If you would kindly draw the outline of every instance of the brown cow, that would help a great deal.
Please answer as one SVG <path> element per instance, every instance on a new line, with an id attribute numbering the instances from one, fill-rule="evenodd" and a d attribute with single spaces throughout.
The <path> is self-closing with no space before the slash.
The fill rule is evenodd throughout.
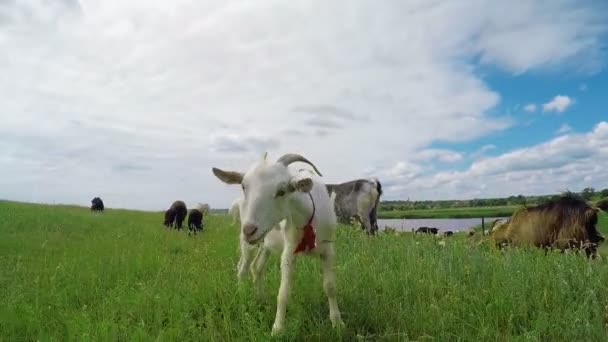
<path id="1" fill-rule="evenodd" d="M 585 201 L 573 194 L 568 193 L 558 198 L 534 207 L 523 208 L 516 211 L 508 221 L 493 227 L 491 237 L 497 245 L 509 244 L 516 246 L 534 246 L 544 248 L 556 248 L 562 251 L 571 248 L 580 248 L 584 250 L 588 257 L 596 257 L 597 247 L 605 238 L 595 229 L 598 220 L 597 209 L 590 207 Z"/>

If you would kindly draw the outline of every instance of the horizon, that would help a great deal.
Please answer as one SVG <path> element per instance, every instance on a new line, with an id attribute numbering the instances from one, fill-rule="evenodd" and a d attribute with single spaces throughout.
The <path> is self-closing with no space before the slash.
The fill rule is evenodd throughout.
<path id="1" fill-rule="evenodd" d="M 25 0 L 0 5 L 0 49 L 7 52 L 0 59 L 0 93 L 0 170 L 0 197 L 28 203 L 88 203 L 98 195 L 112 208 L 151 211 L 165 210 L 175 199 L 225 208 L 241 194 L 238 187 L 225 185 L 211 174 L 211 167 L 244 171 L 267 150 L 271 161 L 286 153 L 300 153 L 318 166 L 326 183 L 340 183 L 359 178 L 377 177 L 383 185 L 383 202 L 406 197 L 419 200 L 504 198 L 514 193 L 529 196 L 589 188 L 608 189 L 608 116 L 606 112 L 608 24 L 608 3 L 596 0 L 548 2 L 515 1 L 504 5 L 474 0 L 423 2 L 376 2 L 367 0 L 304 3 L 184 1 L 165 2 L 66 0 L 53 1 Z"/>
<path id="2" fill-rule="evenodd" d="M 449 202 L 481 200 L 506 199 L 513 197 L 522 196 L 527 199 L 531 197 L 547 197 L 563 195 L 563 191 L 562 193 L 550 193 L 533 195 L 529 194 L 524 194 L 510 195 L 502 197 L 486 197 L 458 199 L 448 199 L 426 200 L 399 199 L 393 200 L 386 200 L 380 199 L 380 204 L 392 202 L 422 202 L 426 201 L 433 202 Z M 0 202 L 7 202 L 27 204 L 44 205 L 71 206 L 80 207 L 86 209 L 90 208 L 90 200 L 88 206 L 81 203 L 64 203 L 55 201 L 51 202 L 32 202 L 22 201 L 0 198 Z M 150 212 L 163 212 L 170 207 L 171 202 L 165 208 L 157 209 L 139 209 L 124 207 L 115 207 L 107 205 L 103 198 L 101 198 L 104 203 L 104 208 L 108 209 L 133 211 Z M 229 207 L 214 207 L 210 206 L 210 211 L 224 211 L 229 209 Z M 193 204 L 186 203 L 188 210 L 199 203 L 191 203 Z M 599 194 L 602 189 L 595 189 L 595 195 Z M 580 195 L 581 191 L 573 191 L 571 192 Z M 410 209 L 413 210 L 423 210 L 421 209 Z"/>

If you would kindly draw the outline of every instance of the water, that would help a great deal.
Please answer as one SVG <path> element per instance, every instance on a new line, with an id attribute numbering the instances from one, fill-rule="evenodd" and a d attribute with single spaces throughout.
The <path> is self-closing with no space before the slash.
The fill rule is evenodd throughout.
<path id="1" fill-rule="evenodd" d="M 453 232 L 466 230 L 476 225 L 481 224 L 482 220 L 481 218 L 450 218 L 446 219 L 378 219 L 378 224 L 379 230 L 383 230 L 387 225 L 398 230 L 411 231 L 423 226 L 438 228 L 439 232 L 448 231 L 453 231 Z M 486 229 L 488 229 L 490 223 L 494 220 L 499 219 L 499 217 L 484 217 Z"/>

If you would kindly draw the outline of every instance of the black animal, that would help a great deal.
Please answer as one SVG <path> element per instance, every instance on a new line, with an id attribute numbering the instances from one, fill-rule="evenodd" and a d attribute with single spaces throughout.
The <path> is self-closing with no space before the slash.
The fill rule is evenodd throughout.
<path id="1" fill-rule="evenodd" d="M 176 200 L 178 201 L 173 202 L 170 208 L 165 212 L 165 216 L 164 225 L 168 227 L 174 227 L 178 230 L 182 228 L 183 221 L 186 217 L 187 213 L 187 208 L 185 203 L 180 200 Z"/>
<path id="2" fill-rule="evenodd" d="M 189 233 L 193 232 L 196 234 L 197 231 L 202 231 L 203 227 L 203 221 L 202 223 L 203 214 L 197 209 L 191 209 L 188 217 L 188 221 Z"/>
<path id="3" fill-rule="evenodd" d="M 447 237 L 448 236 L 452 236 L 453 234 L 453 232 L 451 231 L 446 231 L 442 234 Z"/>
<path id="4" fill-rule="evenodd" d="M 432 234 L 436 235 L 438 233 L 438 229 L 437 228 L 425 227 L 420 227 L 416 230 L 416 234 L 421 233 Z"/>
<path id="5" fill-rule="evenodd" d="M 104 206 L 103 201 L 98 197 L 96 197 L 91 200 L 91 211 L 102 211 L 104 210 Z"/>
<path id="6" fill-rule="evenodd" d="M 175 219 L 176 213 L 175 209 L 171 208 L 170 208 L 166 210 L 164 216 L 164 225 L 169 228 L 173 227 L 173 223 Z"/>

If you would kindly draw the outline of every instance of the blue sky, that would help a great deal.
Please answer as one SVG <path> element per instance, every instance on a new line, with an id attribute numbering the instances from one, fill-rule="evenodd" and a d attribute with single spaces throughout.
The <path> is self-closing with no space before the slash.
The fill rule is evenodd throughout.
<path id="1" fill-rule="evenodd" d="M 608 114 L 606 110 L 607 99 L 604 94 L 608 94 L 608 72 L 604 69 L 590 75 L 584 74 L 561 75 L 552 73 L 539 75 L 520 75 L 516 76 L 497 71 L 484 75 L 484 79 L 491 88 L 496 90 L 501 96 L 500 105 L 493 109 L 493 113 L 510 115 L 515 122 L 513 126 L 491 135 L 461 143 L 439 142 L 430 145 L 435 148 L 444 148 L 456 150 L 465 153 L 473 153 L 484 146 L 490 145 L 494 148 L 487 150 L 487 155 L 499 155 L 514 149 L 521 148 L 542 143 L 564 133 L 588 132 L 599 122 L 608 120 Z M 549 102 L 558 94 L 572 98 L 573 103 L 560 113 L 543 113 L 541 107 L 543 103 Z M 532 113 L 526 111 L 525 106 L 532 103 L 538 108 Z M 608 43 L 607 39 L 603 39 L 604 44 Z M 467 162 L 460 165 L 467 166 Z"/>
<path id="2" fill-rule="evenodd" d="M 496 2 L 481 0 L 424 0 L 375 2 L 371 0 L 303 1 L 223 1 L 63 0 L 23 0 L 0 3 L 0 123 L 0 198 L 34 202 L 88 204 L 93 197 L 101 196 L 108 207 L 162 210 L 178 198 L 190 205 L 205 201 L 213 207 L 227 207 L 239 194 L 238 188 L 225 185 L 212 175 L 211 166 L 243 171 L 267 150 L 270 159 L 293 152 L 302 154 L 319 166 L 326 182 L 337 183 L 360 177 L 377 177 L 384 185 L 384 199 L 447 199 L 552 193 L 589 187 L 608 188 L 608 120 L 605 95 L 608 91 L 606 57 L 608 5 L 601 1 L 552 0 Z"/>

